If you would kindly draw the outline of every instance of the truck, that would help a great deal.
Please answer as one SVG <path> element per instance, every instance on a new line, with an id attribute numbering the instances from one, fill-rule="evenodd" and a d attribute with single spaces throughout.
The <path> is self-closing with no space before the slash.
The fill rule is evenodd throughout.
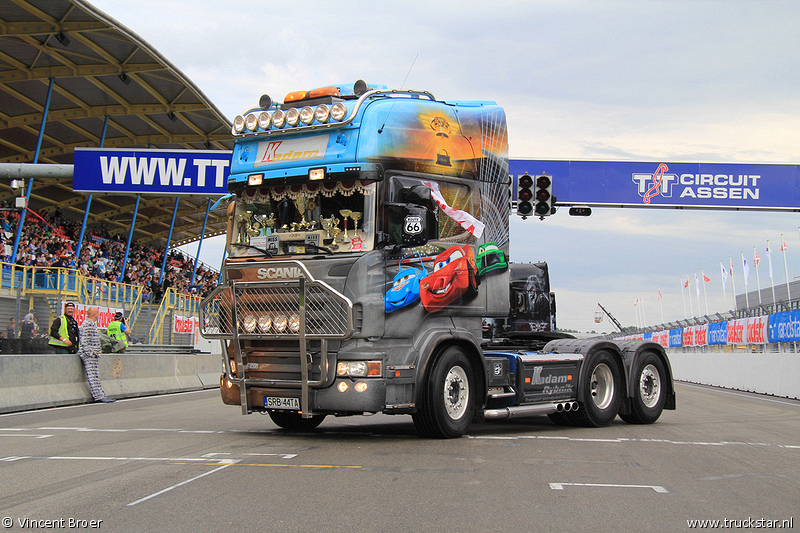
<path id="1" fill-rule="evenodd" d="M 268 95 L 232 121 L 234 144 L 228 181 L 227 253 L 220 283 L 201 303 L 201 335 L 222 342 L 221 398 L 225 404 L 240 406 L 242 414 L 266 413 L 281 429 L 307 431 L 316 428 L 326 417 L 382 413 L 410 416 L 422 437 L 457 438 L 474 422 L 547 414 L 556 424 L 607 426 L 618 416 L 630 423 L 651 423 L 676 404 L 672 373 L 664 348 L 651 342 L 558 338 L 553 318 L 537 328 L 519 305 L 542 305 L 535 299 L 511 303 L 511 295 L 537 291 L 535 286 L 514 289 L 509 264 L 510 185 L 506 115 L 502 107 L 488 100 L 438 100 L 429 92 L 388 87 L 362 81 L 291 92 L 279 103 Z M 486 318 L 505 324 L 485 338 L 482 331 Z"/>

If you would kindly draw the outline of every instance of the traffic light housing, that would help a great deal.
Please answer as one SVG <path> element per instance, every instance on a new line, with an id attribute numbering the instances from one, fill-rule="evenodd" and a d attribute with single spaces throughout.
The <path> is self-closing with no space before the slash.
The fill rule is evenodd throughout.
<path id="1" fill-rule="evenodd" d="M 554 211 L 553 207 L 554 199 L 552 192 L 552 178 L 544 173 L 536 178 L 535 205 L 535 215 L 542 217 L 551 215 Z"/>
<path id="2" fill-rule="evenodd" d="M 533 179 L 527 172 L 523 175 L 519 176 L 517 184 L 517 214 L 523 217 L 525 217 L 533 215 L 534 208 L 533 203 Z"/>

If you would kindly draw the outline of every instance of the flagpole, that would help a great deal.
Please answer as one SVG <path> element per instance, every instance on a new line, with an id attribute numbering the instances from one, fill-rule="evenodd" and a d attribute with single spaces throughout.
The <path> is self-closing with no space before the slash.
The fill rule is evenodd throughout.
<path id="1" fill-rule="evenodd" d="M 694 273 L 696 290 L 696 297 L 698 309 L 697 310 L 697 314 L 698 316 L 702 314 L 701 306 L 700 301 L 700 282 L 699 282 L 695 271 Z"/>
<path id="2" fill-rule="evenodd" d="M 727 307 L 726 286 L 726 277 L 724 267 L 720 259 L 721 274 L 722 278 L 723 290 L 724 303 L 725 307 Z"/>
<path id="3" fill-rule="evenodd" d="M 767 240 L 767 245 L 766 252 L 769 260 L 770 270 L 770 276 L 772 293 L 773 301 L 774 312 L 777 313 L 777 299 L 776 301 L 774 282 L 771 255 L 771 250 L 769 246 L 769 240 Z"/>
<path id="4" fill-rule="evenodd" d="M 638 304 L 639 302 L 638 297 L 635 301 L 634 306 L 636 325 L 637 330 L 641 327 L 640 324 L 639 315 Z"/>
<path id="5" fill-rule="evenodd" d="M 743 276 L 745 287 L 744 291 L 746 298 L 746 306 L 749 310 L 750 307 L 749 302 L 748 287 L 747 289 L 748 283 L 748 273 L 746 263 L 743 254 L 742 250 L 741 255 L 743 270 Z"/>
<path id="6" fill-rule="evenodd" d="M 786 279 L 787 291 L 788 301 L 791 309 L 791 296 L 789 283 L 788 270 L 786 259 L 786 254 L 785 252 L 787 247 L 785 243 L 783 238 L 783 234 L 781 234 L 781 249 L 783 252 L 783 258 L 784 262 Z"/>
<path id="7" fill-rule="evenodd" d="M 734 302 L 734 311 L 738 311 L 738 308 L 736 296 L 735 282 L 734 269 L 731 256 L 729 256 L 730 266 L 730 275 L 732 282 L 732 287 Z"/>
<path id="8" fill-rule="evenodd" d="M 684 319 L 687 319 L 685 302 L 686 304 L 684 293 L 684 282 L 682 278 L 680 278 L 680 283 L 682 299 L 683 309 L 684 315 Z"/>
<path id="9" fill-rule="evenodd" d="M 693 308 L 693 304 L 691 294 L 691 290 L 689 290 L 689 296 L 690 310 L 690 314 L 691 312 L 693 319 L 695 316 Z M 690 284 L 690 278 L 688 274 L 687 277 L 687 283 Z"/>
<path id="10" fill-rule="evenodd" d="M 758 293 L 759 307 L 762 303 L 761 291 L 760 282 L 760 278 L 758 272 L 758 265 L 760 261 L 757 255 L 756 248 L 754 245 L 754 264 L 756 271 L 757 283 L 758 289 Z"/>
<path id="11" fill-rule="evenodd" d="M 642 311 L 642 318 L 643 328 L 647 327 L 646 324 L 647 321 L 644 306 L 644 301 L 640 294 L 641 309 Z"/>
<path id="12" fill-rule="evenodd" d="M 661 324 L 664 324 L 663 305 L 662 299 L 662 295 L 659 286 L 658 290 L 661 319 Z"/>
<path id="13" fill-rule="evenodd" d="M 706 283 L 707 285 L 706 278 L 703 269 L 701 269 L 701 276 L 703 280 L 703 290 L 705 303 L 706 311 L 706 315 L 710 314 L 709 313 L 707 294 Z"/>

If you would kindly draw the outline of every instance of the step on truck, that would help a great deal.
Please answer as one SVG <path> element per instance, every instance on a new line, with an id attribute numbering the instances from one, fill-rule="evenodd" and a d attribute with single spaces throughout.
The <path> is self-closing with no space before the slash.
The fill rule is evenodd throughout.
<path id="1" fill-rule="evenodd" d="M 222 343 L 221 397 L 225 404 L 240 405 L 242 413 L 267 413 L 280 428 L 306 431 L 319 425 L 325 417 L 377 413 L 410 414 L 421 435 L 442 438 L 460 437 L 472 422 L 545 414 L 557 423 L 603 427 L 618 416 L 631 423 L 651 423 L 676 404 L 670 363 L 658 343 L 554 338 L 542 346 L 542 333 L 502 327 L 485 339 L 481 329 L 485 318 L 513 324 L 512 297 L 509 262 L 510 188 L 505 110 L 490 100 L 440 101 L 427 91 L 393 90 L 360 80 L 355 83 L 291 92 L 279 103 L 264 95 L 257 106 L 234 118 L 232 132 L 235 139 L 228 188 L 227 252 L 221 284 L 201 304 L 201 334 Z"/>

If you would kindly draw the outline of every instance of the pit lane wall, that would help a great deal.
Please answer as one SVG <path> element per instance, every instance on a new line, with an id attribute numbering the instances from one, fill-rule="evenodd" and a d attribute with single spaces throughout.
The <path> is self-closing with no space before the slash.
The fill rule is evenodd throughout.
<path id="1" fill-rule="evenodd" d="M 634 340 L 651 340 L 665 347 L 669 355 L 675 379 L 684 381 L 791 398 L 800 399 L 800 352 L 800 309 L 768 315 L 715 322 L 660 331 L 635 334 L 619 338 Z"/>
<path id="2" fill-rule="evenodd" d="M 205 389 L 218 387 L 221 365 L 221 356 L 217 354 L 201 353 L 125 353 L 102 355 L 99 368 L 101 383 L 107 395 L 114 398 L 135 397 Z M 91 396 L 81 360 L 77 355 L 41 354 L 0 354 L 0 413 L 77 404 L 93 401 Z"/>

